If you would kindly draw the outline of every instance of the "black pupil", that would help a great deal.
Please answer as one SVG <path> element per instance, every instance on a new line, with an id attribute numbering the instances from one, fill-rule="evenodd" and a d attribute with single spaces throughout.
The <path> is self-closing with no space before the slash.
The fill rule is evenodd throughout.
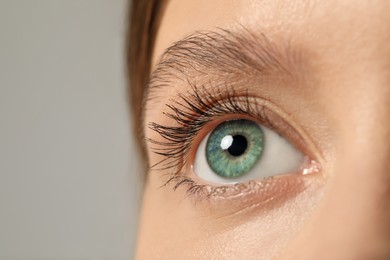
<path id="1" fill-rule="evenodd" d="M 237 135 L 233 136 L 233 141 L 230 147 L 227 149 L 230 154 L 234 156 L 239 156 L 245 153 L 245 151 L 247 148 L 247 140 L 244 136 L 240 135 Z"/>

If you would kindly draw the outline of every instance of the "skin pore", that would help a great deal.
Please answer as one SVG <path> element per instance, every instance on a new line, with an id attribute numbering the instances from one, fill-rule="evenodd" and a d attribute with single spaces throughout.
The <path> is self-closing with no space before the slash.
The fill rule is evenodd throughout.
<path id="1" fill-rule="evenodd" d="M 229 0 L 170 0 L 167 5 L 161 21 L 154 49 L 151 80 L 146 90 L 146 101 L 143 108 L 143 126 L 150 169 L 146 180 L 137 252 L 137 259 L 366 259 L 390 259 L 390 84 L 390 1 L 373 1 L 333 0 L 329 1 Z M 312 170 L 309 175 L 299 171 L 274 178 L 257 179 L 232 189 L 230 185 L 210 183 L 194 174 L 193 166 L 199 144 L 219 123 L 238 118 L 254 120 L 277 132 L 311 161 L 304 167 Z M 217 113 L 214 104 L 223 107 L 224 99 L 242 109 L 235 112 L 230 108 Z M 193 116 L 194 110 L 188 104 L 198 105 L 199 110 L 213 111 L 213 115 Z M 186 120 L 197 122 L 197 128 L 180 125 Z M 276 160 L 286 160 L 282 153 Z"/>

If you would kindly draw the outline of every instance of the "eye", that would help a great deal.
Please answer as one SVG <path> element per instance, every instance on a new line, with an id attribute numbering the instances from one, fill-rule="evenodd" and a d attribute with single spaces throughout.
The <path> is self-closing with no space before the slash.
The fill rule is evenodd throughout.
<path id="1" fill-rule="evenodd" d="M 278 133 L 255 122 L 245 119 L 236 119 L 223 122 L 220 124 L 209 134 L 201 141 L 195 156 L 193 168 L 195 173 L 203 180 L 218 184 L 223 183 L 237 183 L 246 181 L 263 179 L 268 177 L 298 172 L 304 159 L 304 155 L 292 146 L 285 138 L 281 137 Z"/>

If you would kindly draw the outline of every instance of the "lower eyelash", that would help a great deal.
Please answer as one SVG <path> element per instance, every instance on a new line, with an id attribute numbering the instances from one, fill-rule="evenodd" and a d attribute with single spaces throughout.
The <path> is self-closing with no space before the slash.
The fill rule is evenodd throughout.
<path id="1" fill-rule="evenodd" d="M 252 194 L 256 194 L 257 199 L 257 203 L 262 204 L 262 205 L 281 196 L 286 195 L 292 192 L 298 192 L 305 188 L 304 181 L 302 177 L 304 175 L 298 175 L 278 177 L 270 177 L 260 180 L 253 180 L 242 183 L 237 183 L 232 185 L 214 186 L 202 184 L 198 184 L 192 179 L 184 175 L 174 175 L 162 186 L 166 186 L 171 183 L 174 183 L 173 188 L 174 191 L 181 187 L 186 187 L 186 197 L 193 196 L 198 200 L 195 201 L 209 201 L 210 198 L 213 201 L 221 203 L 226 202 L 226 199 L 232 200 L 237 199 L 241 201 L 243 197 L 247 198 Z"/>
<path id="2" fill-rule="evenodd" d="M 257 99 L 249 96 L 247 91 L 244 96 L 240 96 L 231 88 L 227 87 L 223 89 L 219 88 L 213 89 L 212 92 L 203 87 L 199 88 L 191 84 L 191 90 L 185 94 L 178 94 L 178 99 L 171 100 L 172 104 L 166 104 L 170 111 L 163 114 L 176 122 L 176 126 L 172 126 L 164 125 L 153 122 L 149 123 L 149 128 L 158 133 L 163 140 L 146 139 L 151 145 L 152 150 L 156 155 L 164 156 L 162 160 L 151 166 L 151 170 L 172 170 L 169 179 L 163 186 L 174 183 L 173 188 L 175 190 L 184 185 L 187 186 L 187 194 L 208 194 L 215 193 L 215 188 L 220 188 L 219 191 L 223 190 L 226 186 L 214 187 L 198 184 L 182 172 L 187 162 L 189 152 L 197 135 L 203 128 L 207 124 L 215 119 L 229 115 L 241 115 L 250 116 L 259 120 L 272 128 L 272 122 L 270 122 L 263 111 L 264 107 L 257 103 Z M 235 185 L 229 185 L 230 188 Z"/>

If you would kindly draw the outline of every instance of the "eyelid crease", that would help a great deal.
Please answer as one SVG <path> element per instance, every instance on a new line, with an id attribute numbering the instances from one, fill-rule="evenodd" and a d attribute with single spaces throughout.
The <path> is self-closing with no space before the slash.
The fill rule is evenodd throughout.
<path id="1" fill-rule="evenodd" d="M 302 78 L 306 78 L 308 72 L 307 59 L 305 59 L 306 53 L 289 39 L 277 39 L 274 35 L 272 39 L 263 32 L 254 32 L 242 26 L 238 26 L 235 31 L 224 29 L 219 29 L 216 31 L 197 31 L 170 46 L 162 55 L 152 74 L 144 92 L 143 113 L 147 110 L 147 104 L 158 101 L 160 97 L 159 94 L 169 90 L 176 84 L 173 82 L 177 80 L 186 82 L 190 78 L 215 76 L 223 78 L 237 76 L 248 78 L 258 78 L 268 74 L 273 74 L 288 75 L 291 81 L 296 81 Z M 142 114 L 142 120 L 146 116 Z"/>

